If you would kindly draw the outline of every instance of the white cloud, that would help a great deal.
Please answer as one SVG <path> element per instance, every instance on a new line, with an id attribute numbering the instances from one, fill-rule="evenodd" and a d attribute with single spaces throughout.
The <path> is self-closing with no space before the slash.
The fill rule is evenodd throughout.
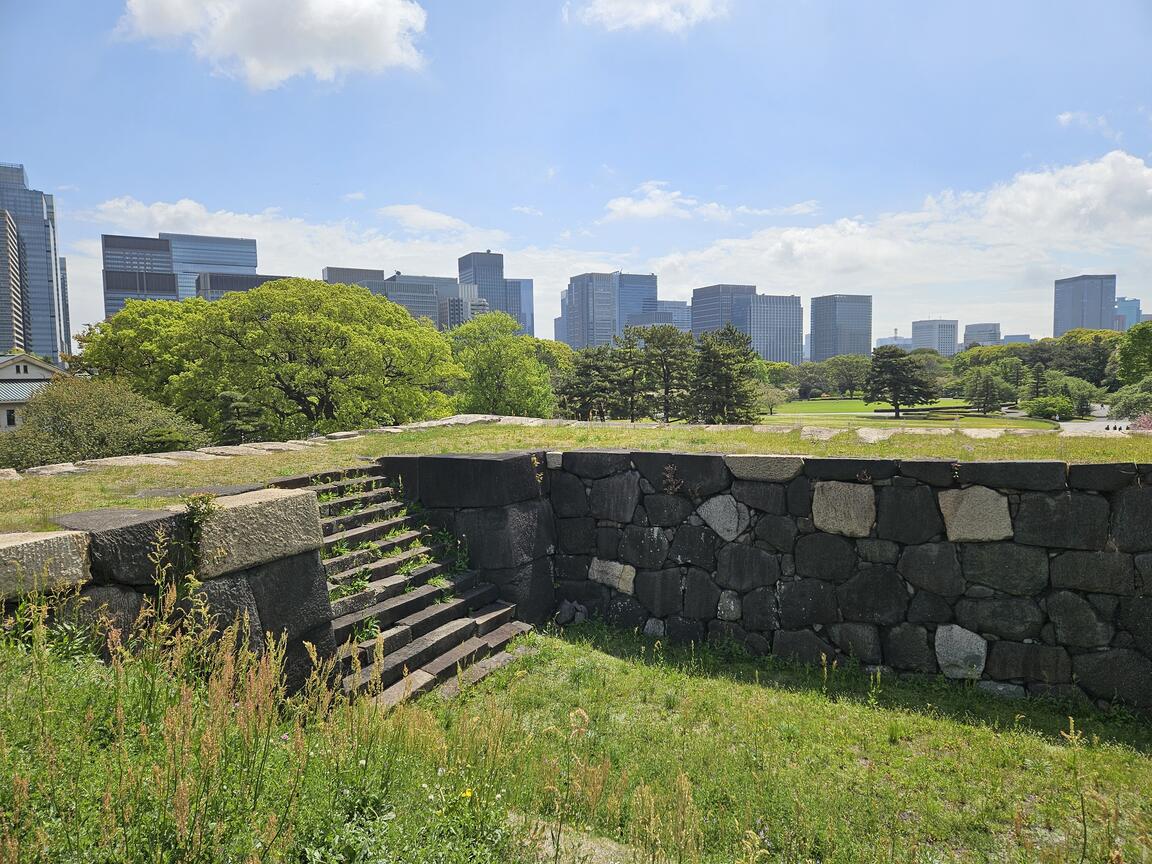
<path id="1" fill-rule="evenodd" d="M 671 218 L 686 219 L 697 217 L 710 221 L 725 222 L 741 216 L 794 216 L 815 214 L 819 209 L 818 201 L 810 200 L 787 206 L 771 208 L 755 208 L 744 205 L 730 206 L 714 202 L 704 202 L 671 188 L 666 181 L 650 180 L 635 189 L 632 195 L 613 198 L 605 205 L 606 214 L 600 219 L 602 223 L 627 220 Z"/>
<path id="2" fill-rule="evenodd" d="M 346 202 L 363 201 L 366 197 L 366 193 L 362 191 L 352 191 L 341 196 L 341 200 Z"/>
<path id="3" fill-rule="evenodd" d="M 472 238 L 478 242 L 499 243 L 506 239 L 504 232 L 477 228 L 456 217 L 415 204 L 397 204 L 383 207 L 377 210 L 378 215 L 396 222 L 406 232 L 412 234 L 443 235 Z"/>
<path id="4" fill-rule="evenodd" d="M 513 211 L 525 215 L 537 217 L 544 215 L 542 211 L 535 207 L 527 205 L 519 205 L 511 207 Z"/>
<path id="5" fill-rule="evenodd" d="M 1097 133 L 1110 140 L 1119 143 L 1123 137 L 1122 133 L 1112 128 L 1106 116 L 1102 115 L 1094 115 L 1081 111 L 1067 111 L 1059 114 L 1056 119 L 1060 126 L 1067 128 L 1078 128 Z"/>
<path id="6" fill-rule="evenodd" d="M 656 28 L 671 32 L 679 32 L 706 21 L 727 15 L 728 0 L 585 0 L 574 9 L 577 19 L 584 23 L 601 26 L 609 30 Z M 569 20 L 571 13 L 570 4 L 565 4 L 563 11 L 565 21 Z"/>
<path id="7" fill-rule="evenodd" d="M 117 31 L 132 38 L 167 41 L 189 39 L 196 55 L 210 64 L 216 72 L 244 78 L 252 89 L 273 89 L 294 76 L 310 74 L 320 81 L 331 82 L 352 71 L 379 72 L 391 67 L 419 68 L 424 59 L 414 43 L 425 27 L 427 13 L 415 0 L 196 0 L 128 0 Z"/>

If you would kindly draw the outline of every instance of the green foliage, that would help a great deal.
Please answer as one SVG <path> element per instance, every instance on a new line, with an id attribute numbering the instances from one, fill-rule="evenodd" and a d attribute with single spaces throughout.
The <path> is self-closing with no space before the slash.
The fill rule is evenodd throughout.
<path id="1" fill-rule="evenodd" d="M 751 338 L 728 323 L 721 329 L 703 334 L 697 345 L 697 361 L 693 397 L 694 416 L 699 422 L 736 424 L 753 422 L 760 416 L 756 406 L 757 397 L 754 381 L 754 371 L 757 358 L 751 347 Z"/>
<path id="2" fill-rule="evenodd" d="M 939 389 L 930 372 L 916 355 L 910 354 L 896 346 L 880 346 L 873 351 L 871 367 L 865 385 L 865 399 L 870 402 L 887 402 L 893 406 L 895 418 L 900 418 L 900 408 L 932 403 L 939 398 Z"/>
<path id="3" fill-rule="evenodd" d="M 797 379 L 796 368 L 791 363 L 775 361 L 765 361 L 761 359 L 757 364 L 756 373 L 758 380 L 772 387 L 779 389 L 787 389 L 795 385 Z"/>
<path id="4" fill-rule="evenodd" d="M 1076 416 L 1075 404 L 1065 396 L 1055 396 L 1049 395 L 1021 401 L 1020 407 L 1028 416 L 1046 419 L 1070 419 Z"/>
<path id="5" fill-rule="evenodd" d="M 1094 386 L 1113 386 L 1112 366 L 1114 357 L 1126 336 L 1116 331 L 1077 329 L 1066 332 L 1058 338 L 1045 338 L 1031 344 L 1013 344 L 970 348 L 953 358 L 953 367 L 957 375 L 962 375 L 972 368 L 1002 364 L 1008 361 L 1019 361 L 1021 366 L 1034 370 L 1036 366 L 1085 380 Z M 1018 375 L 1002 365 L 999 375 L 1018 387 L 1023 384 Z"/>
<path id="6" fill-rule="evenodd" d="M 1134 419 L 1143 415 L 1152 414 L 1152 374 L 1137 382 L 1121 388 L 1109 397 L 1109 416 L 1114 419 Z"/>
<path id="7" fill-rule="evenodd" d="M 585 420 L 605 420 L 610 416 L 614 405 L 618 403 L 615 365 L 608 345 L 578 350 L 575 354 L 573 368 L 564 378 L 557 393 L 562 414 L 567 417 Z"/>
<path id="8" fill-rule="evenodd" d="M 1015 397 L 1014 388 L 988 368 L 975 368 L 965 377 L 965 396 L 975 409 L 981 413 L 986 414 L 1000 411 L 1003 403 L 1013 401 Z"/>
<path id="9" fill-rule="evenodd" d="M 695 348 L 692 335 L 667 324 L 650 326 L 638 329 L 644 348 L 644 356 L 649 385 L 652 389 L 655 409 L 665 423 L 684 418 L 689 412 L 689 399 L 695 371 Z"/>
<path id="10" fill-rule="evenodd" d="M 822 363 L 828 380 L 838 393 L 850 397 L 854 397 L 857 391 L 862 389 L 867 379 L 871 364 L 870 358 L 862 355 L 843 355 L 830 358 Z"/>
<path id="11" fill-rule="evenodd" d="M 221 443 L 232 445 L 261 440 L 266 434 L 262 434 L 261 415 L 260 408 L 245 395 L 234 391 L 226 391 L 219 394 L 220 438 Z"/>
<path id="12" fill-rule="evenodd" d="M 458 410 L 465 413 L 482 413 L 549 418 L 555 413 L 556 401 L 551 382 L 551 374 L 561 374 L 565 361 L 562 352 L 539 348 L 540 340 L 519 333 L 519 326 L 514 318 L 501 311 L 478 316 L 451 331 L 452 355 L 467 374 L 456 401 Z M 540 355 L 546 350 L 550 365 L 546 365 Z"/>
<path id="13" fill-rule="evenodd" d="M 32 398 L 26 406 L 22 425 L 15 431 L 0 435 L 0 466 L 22 468 L 44 464 L 202 447 L 211 442 L 203 429 L 171 410 L 137 394 L 123 381 L 111 378 L 94 379 L 58 377 Z"/>
<path id="14" fill-rule="evenodd" d="M 1116 377 L 1125 385 L 1137 384 L 1152 375 L 1152 322 L 1143 322 L 1133 326 L 1124 333 L 1116 349 Z"/>
<path id="15" fill-rule="evenodd" d="M 796 385 L 799 398 L 805 400 L 822 395 L 833 389 L 827 370 L 823 363 L 803 362 L 796 369 Z"/>
<path id="16" fill-rule="evenodd" d="M 635 327 L 626 327 L 622 335 L 614 337 L 614 343 L 610 355 L 612 362 L 612 379 L 616 396 L 613 414 L 634 423 L 648 415 L 650 400 L 648 365 L 641 339 L 643 328 Z"/>

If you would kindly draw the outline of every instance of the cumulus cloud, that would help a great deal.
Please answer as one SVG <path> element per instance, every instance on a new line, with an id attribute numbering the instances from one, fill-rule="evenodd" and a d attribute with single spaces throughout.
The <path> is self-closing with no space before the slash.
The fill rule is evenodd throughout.
<path id="1" fill-rule="evenodd" d="M 412 234 L 451 235 L 459 237 L 468 237 L 480 242 L 502 242 L 507 238 L 503 231 L 477 228 L 456 217 L 415 204 L 394 204 L 377 209 L 378 215 L 395 222 L 406 232 Z"/>
<path id="2" fill-rule="evenodd" d="M 573 15 L 582 23 L 600 26 L 608 30 L 656 28 L 671 32 L 680 32 L 703 22 L 727 15 L 728 0 L 586 0 L 573 7 L 566 3 L 564 10 L 566 21 Z"/>
<path id="3" fill-rule="evenodd" d="M 600 219 L 602 223 L 624 220 L 658 219 L 665 218 L 688 219 L 696 217 L 711 221 L 725 222 L 741 216 L 794 216 L 815 214 L 819 209 L 818 201 L 810 200 L 782 207 L 768 208 L 756 208 L 743 205 L 730 206 L 714 202 L 704 202 L 671 188 L 666 181 L 650 180 L 635 189 L 632 195 L 613 198 L 605 204 L 605 215 Z"/>
<path id="4" fill-rule="evenodd" d="M 1097 133 L 1110 140 L 1119 143 L 1122 138 L 1122 133 L 1114 129 L 1105 115 L 1092 115 L 1087 112 L 1079 111 L 1067 111 L 1059 114 L 1056 119 L 1060 126 L 1067 128 L 1077 128 Z"/>
<path id="5" fill-rule="evenodd" d="M 542 211 L 535 207 L 527 205 L 519 205 L 511 207 L 513 211 L 524 215 L 538 217 L 543 215 Z"/>
<path id="6" fill-rule="evenodd" d="M 341 196 L 341 200 L 346 202 L 361 201 L 366 199 L 366 193 L 362 191 L 352 191 Z"/>
<path id="7" fill-rule="evenodd" d="M 380 72 L 391 67 L 420 68 L 423 59 L 414 42 L 425 28 L 426 12 L 415 0 L 188 0 L 128 0 L 117 31 L 130 38 L 165 41 L 189 40 L 196 55 L 210 64 L 215 71 L 244 79 L 255 90 L 271 89 L 296 76 L 310 74 L 320 81 L 331 82 L 350 72 Z"/>

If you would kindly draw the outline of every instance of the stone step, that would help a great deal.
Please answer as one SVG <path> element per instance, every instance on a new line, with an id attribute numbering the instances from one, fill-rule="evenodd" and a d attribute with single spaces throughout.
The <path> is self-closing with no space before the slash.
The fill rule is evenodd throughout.
<path id="1" fill-rule="evenodd" d="M 308 487 L 317 494 L 318 498 L 323 498 L 331 500 L 374 491 L 381 491 L 392 488 L 386 478 L 376 475 L 362 475 L 325 482 L 316 483 Z"/>
<path id="2" fill-rule="evenodd" d="M 331 549 L 342 543 L 353 549 L 362 543 L 382 541 L 387 535 L 398 529 L 419 531 L 421 526 L 417 524 L 416 517 L 406 514 L 383 519 L 379 521 L 331 534 L 324 538 L 324 555 L 331 555 Z"/>
<path id="3" fill-rule="evenodd" d="M 494 585 L 484 583 L 474 588 L 462 592 L 457 596 L 433 603 L 403 618 L 396 623 L 409 627 L 414 637 L 422 635 L 456 618 L 468 617 L 471 612 L 497 599 L 498 591 Z"/>
<path id="4" fill-rule="evenodd" d="M 341 510 L 351 506 L 361 506 L 365 507 L 396 500 L 394 490 L 390 487 L 385 487 L 381 489 L 358 493 L 322 502 L 318 504 L 320 512 L 322 518 L 337 516 Z"/>
<path id="5" fill-rule="evenodd" d="M 382 477 L 384 473 L 380 466 L 369 464 L 358 466 L 353 466 L 343 469 L 336 469 L 310 474 L 296 475 L 277 479 L 267 483 L 269 487 L 289 489 L 305 488 L 339 481 L 345 479 L 365 478 L 369 477 L 376 478 Z"/>
<path id="6" fill-rule="evenodd" d="M 416 547 L 387 550 L 383 558 L 368 551 L 359 551 L 325 562 L 327 577 L 330 584 L 337 584 L 356 578 L 359 573 L 372 582 L 394 575 L 400 575 L 400 571 L 415 566 L 407 562 L 425 555 L 434 563 L 438 563 L 435 557 L 441 551 L 425 544 Z M 406 546 L 418 538 L 411 538 L 404 545 Z"/>
<path id="7" fill-rule="evenodd" d="M 400 502 L 390 500 L 352 510 L 346 513 L 338 511 L 333 515 L 321 518 L 321 525 L 323 534 L 326 538 L 356 528 L 397 518 L 408 514 L 397 512 L 404 509 L 404 505 Z M 345 509 L 355 505 L 346 505 Z"/>
<path id="8" fill-rule="evenodd" d="M 430 579 L 443 574 L 445 565 L 434 562 L 417 567 L 408 573 L 389 575 L 369 582 L 368 587 L 357 593 L 331 601 L 334 618 L 344 617 L 390 598 L 401 594 L 408 589 L 425 583 Z M 340 584 L 329 583 L 329 592 Z"/>
<path id="9" fill-rule="evenodd" d="M 474 636 L 445 651 L 427 662 L 419 669 L 381 694 L 381 702 L 390 706 L 430 690 L 437 684 L 443 684 L 445 689 L 457 693 L 462 680 L 467 687 L 516 659 L 523 654 L 504 652 L 505 647 L 517 637 L 531 631 L 531 626 L 513 621 L 514 626 L 506 625 L 485 636 Z M 399 685 L 408 681 L 408 687 Z"/>
<path id="10" fill-rule="evenodd" d="M 342 680 L 344 691 L 350 694 L 360 690 L 375 680 L 379 680 L 381 686 L 386 688 L 400 680 L 408 673 L 418 670 L 428 662 L 470 638 L 475 633 L 475 622 L 469 618 L 461 618 L 447 623 L 413 640 L 408 644 L 385 658 L 379 666 L 372 664 L 362 669 L 359 675 L 348 675 Z"/>
<path id="11" fill-rule="evenodd" d="M 346 672 L 350 671 L 351 661 L 354 654 L 358 655 L 362 666 L 372 663 L 375 654 L 377 638 L 382 641 L 382 648 L 385 655 L 390 654 L 406 645 L 412 641 L 413 635 L 409 627 L 401 625 L 396 625 L 380 632 L 379 636 L 354 644 L 349 641 L 342 643 L 338 649 L 337 656 L 342 668 Z"/>
<path id="12" fill-rule="evenodd" d="M 441 696 L 445 699 L 451 699 L 458 695 L 463 687 L 470 687 L 494 672 L 508 665 L 535 650 L 526 646 L 522 646 L 512 651 L 499 651 L 481 659 L 460 671 L 459 675 L 444 682 L 439 691 Z"/>
<path id="13" fill-rule="evenodd" d="M 513 620 L 516 612 L 516 605 L 499 599 L 475 611 L 473 617 L 477 623 L 477 635 L 484 635 Z"/>
<path id="14" fill-rule="evenodd" d="M 378 621 L 382 630 L 394 624 L 431 604 L 447 590 L 452 590 L 430 585 L 424 584 L 368 607 L 332 620 L 335 641 L 339 644 L 348 641 L 353 635 L 357 627 L 370 619 Z"/>
<path id="15" fill-rule="evenodd" d="M 407 549 L 413 542 L 422 540 L 422 532 L 417 529 L 406 529 L 392 537 L 372 540 L 373 548 L 352 549 L 347 554 L 326 557 L 322 560 L 330 581 L 338 581 L 335 577 L 339 574 L 357 570 L 377 562 L 404 555 L 410 552 L 418 554 L 431 554 L 432 547 L 423 544 L 413 549 Z"/>

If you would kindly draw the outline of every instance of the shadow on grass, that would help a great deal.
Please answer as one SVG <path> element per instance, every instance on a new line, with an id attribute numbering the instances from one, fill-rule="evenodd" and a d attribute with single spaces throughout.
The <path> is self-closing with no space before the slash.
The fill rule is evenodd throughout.
<path id="1" fill-rule="evenodd" d="M 887 673 L 878 681 L 854 664 L 827 669 L 783 662 L 771 657 L 753 657 L 736 643 L 677 646 L 595 621 L 549 633 L 565 641 L 585 646 L 623 660 L 673 668 L 689 676 L 720 679 L 795 692 L 820 692 L 832 701 L 943 718 L 996 731 L 1027 730 L 1064 745 L 1060 732 L 1068 730 L 1070 716 L 1090 740 L 1125 746 L 1143 754 L 1152 753 L 1152 719 L 1120 706 L 1101 710 L 1086 700 L 1063 700 L 1052 698 L 1005 699 L 977 690 L 971 682 L 951 681 L 941 676 Z"/>

